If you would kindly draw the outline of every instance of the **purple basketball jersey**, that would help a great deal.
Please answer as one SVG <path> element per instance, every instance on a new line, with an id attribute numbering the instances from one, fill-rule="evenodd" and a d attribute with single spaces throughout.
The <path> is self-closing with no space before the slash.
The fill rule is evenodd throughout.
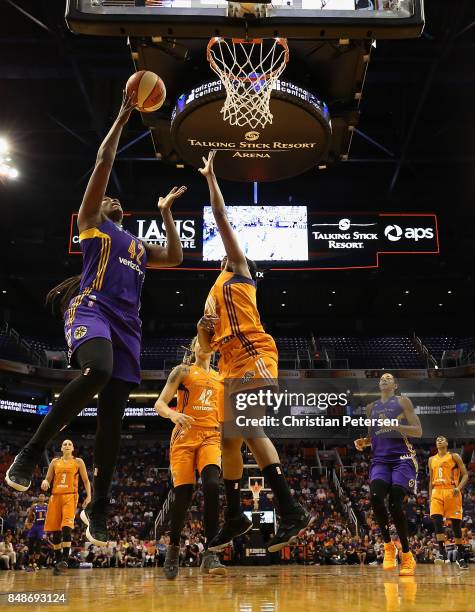
<path id="1" fill-rule="evenodd" d="M 34 521 L 35 525 L 44 525 L 46 517 L 47 508 L 47 504 L 36 504 L 34 509 L 35 515 L 35 519 Z"/>
<path id="2" fill-rule="evenodd" d="M 80 233 L 80 244 L 83 255 L 83 270 L 79 295 L 83 295 L 85 302 L 96 301 L 108 307 L 116 312 L 125 310 L 138 315 L 140 307 L 140 297 L 146 269 L 147 255 L 144 244 L 137 238 L 108 219 L 106 219 L 96 228 L 91 228 Z"/>
<path id="3" fill-rule="evenodd" d="M 395 461 L 403 459 L 415 457 L 415 452 L 407 437 L 394 430 L 388 430 L 388 428 L 383 426 L 376 426 L 370 428 L 370 433 L 372 449 L 372 456 L 374 460 L 385 461 Z M 404 417 L 404 413 L 399 403 L 399 398 L 392 395 L 386 403 L 379 400 L 374 403 L 371 413 L 371 419 L 398 419 L 400 425 L 408 424 Z"/>

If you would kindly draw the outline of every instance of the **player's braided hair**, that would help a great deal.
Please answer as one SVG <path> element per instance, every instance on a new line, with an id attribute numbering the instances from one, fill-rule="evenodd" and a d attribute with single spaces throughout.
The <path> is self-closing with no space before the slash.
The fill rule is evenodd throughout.
<path id="1" fill-rule="evenodd" d="M 46 297 L 46 304 L 50 306 L 53 312 L 59 312 L 63 315 L 66 310 L 72 297 L 78 294 L 81 280 L 81 275 L 76 275 L 66 279 L 50 290 Z"/>
<path id="2" fill-rule="evenodd" d="M 187 347 L 184 346 L 185 352 L 183 358 L 182 363 L 186 365 L 192 365 L 195 361 L 195 355 L 194 351 L 196 343 L 199 337 L 195 336 L 191 341 L 189 346 Z"/>

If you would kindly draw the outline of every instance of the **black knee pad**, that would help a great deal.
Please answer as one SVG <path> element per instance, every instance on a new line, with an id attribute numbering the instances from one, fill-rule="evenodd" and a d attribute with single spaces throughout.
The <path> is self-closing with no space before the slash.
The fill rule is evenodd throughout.
<path id="1" fill-rule="evenodd" d="M 443 519 L 442 515 L 438 514 L 436 514 L 431 516 L 432 520 L 433 519 L 435 531 L 436 534 L 443 534 L 444 532 Z"/>
<path id="2" fill-rule="evenodd" d="M 64 526 L 62 529 L 62 541 L 65 542 L 71 542 L 72 530 L 70 527 Z"/>
<path id="3" fill-rule="evenodd" d="M 217 465 L 209 464 L 202 470 L 201 477 L 204 489 L 212 487 L 219 487 L 220 473 L 220 469 Z"/>
<path id="4" fill-rule="evenodd" d="M 457 539 L 461 539 L 462 537 L 461 519 L 451 519 L 452 527 L 454 534 L 455 538 Z"/>

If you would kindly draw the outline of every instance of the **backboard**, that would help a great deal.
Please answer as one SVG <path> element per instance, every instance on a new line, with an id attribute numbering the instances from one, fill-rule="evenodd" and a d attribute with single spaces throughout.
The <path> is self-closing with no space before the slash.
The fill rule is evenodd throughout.
<path id="1" fill-rule="evenodd" d="M 248 16 L 242 18 L 230 17 L 234 3 L 226 0 L 68 0 L 66 14 L 67 23 L 73 32 L 95 35 L 126 36 L 162 36 L 178 38 L 209 38 L 213 36 L 255 37 L 278 36 L 294 39 L 337 39 L 348 38 L 385 39 L 418 37 L 422 31 L 424 23 L 423 0 L 275 0 L 263 2 L 263 18 Z"/>

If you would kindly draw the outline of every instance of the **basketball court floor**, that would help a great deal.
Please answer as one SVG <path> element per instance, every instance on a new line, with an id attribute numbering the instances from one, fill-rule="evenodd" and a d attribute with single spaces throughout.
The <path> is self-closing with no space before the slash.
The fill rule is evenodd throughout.
<path id="1" fill-rule="evenodd" d="M 67 605 L 27 605 L 30 611 L 60 609 L 82 612 L 92 610 L 131 611 L 165 610 L 187 612 L 226 612 L 332 611 L 367 612 L 420 612 L 440 610 L 446 612 L 470 612 L 475 610 L 475 571 L 460 572 L 455 566 L 443 567 L 426 565 L 417 567 L 417 576 L 401 578 L 395 573 L 385 572 L 379 567 L 296 566 L 230 567 L 226 577 L 202 576 L 197 568 L 181 568 L 177 581 L 168 581 L 163 577 L 161 568 L 116 570 L 70 570 L 66 576 L 53 576 L 51 571 L 44 570 L 34 573 L 0 572 L 1 610 L 9 609 L 6 599 L 7 592 L 67 592 Z M 15 604 L 14 609 L 26 607 Z"/>

